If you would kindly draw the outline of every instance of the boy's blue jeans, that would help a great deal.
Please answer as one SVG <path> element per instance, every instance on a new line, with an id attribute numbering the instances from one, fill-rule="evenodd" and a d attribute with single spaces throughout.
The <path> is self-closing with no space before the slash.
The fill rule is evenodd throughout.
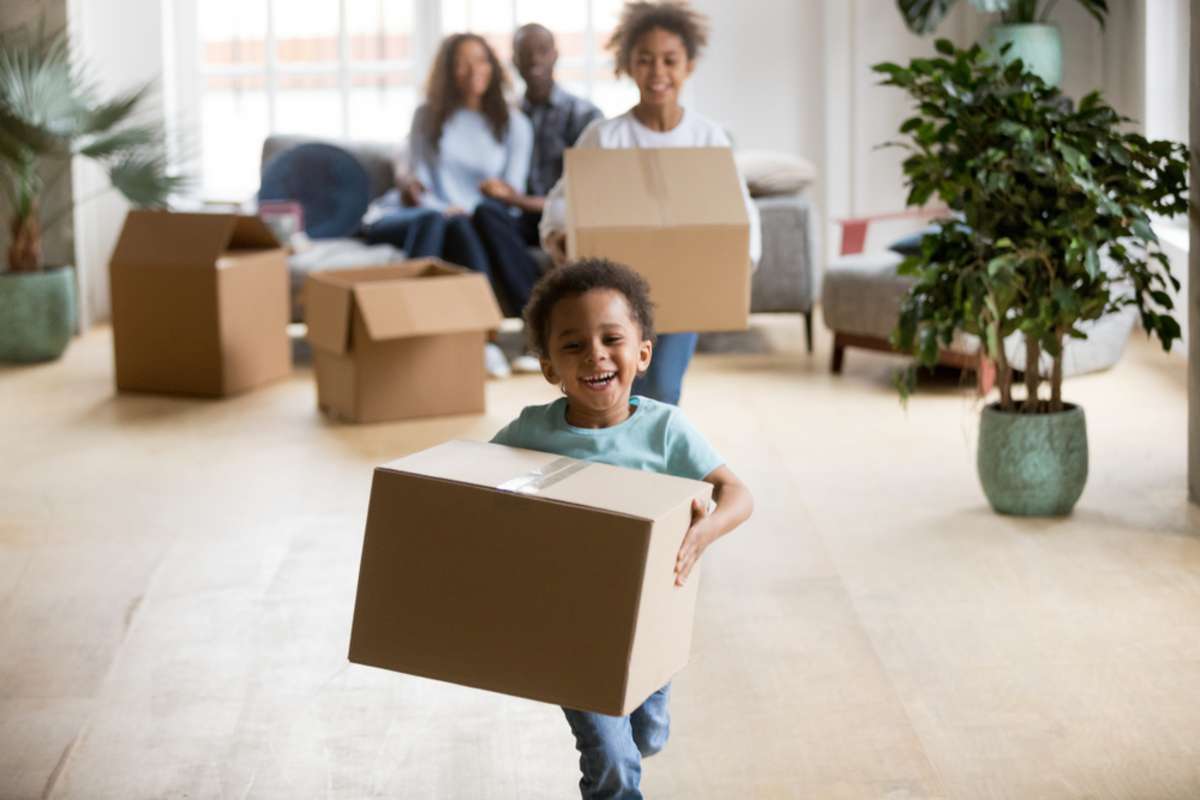
<path id="1" fill-rule="evenodd" d="M 659 752 L 667 742 L 669 731 L 669 700 L 670 686 L 669 682 L 628 716 L 618 717 L 563 708 L 576 740 L 576 747 L 580 754 L 581 779 L 579 784 L 583 800 L 642 800 L 643 796 L 640 791 L 641 759 Z"/>

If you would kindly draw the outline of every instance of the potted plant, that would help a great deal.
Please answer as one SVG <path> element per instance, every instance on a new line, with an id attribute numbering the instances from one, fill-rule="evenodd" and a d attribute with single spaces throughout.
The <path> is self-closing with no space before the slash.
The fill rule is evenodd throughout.
<path id="1" fill-rule="evenodd" d="M 999 22 L 989 27 L 981 43 L 982 47 L 995 58 L 1000 58 L 1004 46 L 1009 45 L 1008 60 L 1020 59 L 1048 84 L 1059 85 L 1062 77 L 1062 46 L 1058 28 L 1048 22 L 1050 12 L 1057 4 L 1059 0 L 969 0 L 979 11 L 1000 14 Z M 915 33 L 922 35 L 931 33 L 958 0 L 896 0 L 906 24 Z M 1107 0 L 1076 0 L 1103 28 L 1108 10 Z"/>
<path id="2" fill-rule="evenodd" d="M 1145 330 L 1168 348 L 1182 331 L 1172 315 L 1171 291 L 1180 287 L 1150 225 L 1151 215 L 1171 216 L 1186 212 L 1188 152 L 1182 143 L 1151 141 L 1121 127 L 1130 120 L 1120 116 L 1095 92 L 1083 98 L 1077 106 L 1018 62 L 999 66 L 977 46 L 963 51 L 940 39 L 936 58 L 913 60 L 906 68 L 888 62 L 874 66 L 886 85 L 904 88 L 917 104 L 917 112 L 899 128 L 908 138 L 896 144 L 911 152 L 903 164 L 911 205 L 921 205 L 936 194 L 957 219 L 924 239 L 919 253 L 906 259 L 899 269 L 916 280 L 904 303 L 893 343 L 929 366 L 958 330 L 978 336 L 997 369 L 1000 401 L 983 410 L 978 451 L 979 473 L 989 500 L 996 510 L 1013 514 L 1052 515 L 1068 513 L 1081 493 L 1088 466 L 1083 410 L 1062 400 L 1064 339 L 1087 337 L 1082 324 L 1135 305 Z M 1025 352 L 1024 397 L 1015 397 L 1013 371 L 1005 354 L 1005 338 L 1023 336 Z M 901 388 L 911 388 L 911 370 Z M 1048 381 L 1049 397 L 1039 393 Z"/>
<path id="3" fill-rule="evenodd" d="M 58 358 L 76 327 L 75 272 L 69 265 L 47 269 L 43 262 L 42 232 L 69 216 L 69 206 L 46 217 L 42 202 L 47 171 L 67 174 L 71 157 L 82 156 L 100 163 L 114 188 L 137 206 L 162 206 L 170 193 L 182 187 L 182 179 L 168 173 L 160 127 L 140 122 L 134 117 L 149 89 L 144 87 L 102 102 L 79 66 L 73 63 L 66 34 L 47 35 L 43 28 L 11 31 L 0 36 L 0 180 L 8 206 L 11 239 L 7 252 L 7 271 L 0 273 L 0 361 L 32 362 Z"/>

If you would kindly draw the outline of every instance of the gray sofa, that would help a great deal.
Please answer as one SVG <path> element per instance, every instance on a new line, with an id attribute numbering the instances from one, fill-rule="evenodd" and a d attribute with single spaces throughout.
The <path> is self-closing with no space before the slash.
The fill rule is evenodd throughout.
<path id="1" fill-rule="evenodd" d="M 814 219 L 811 207 L 803 191 L 793 194 L 753 198 L 761 215 L 763 248 L 762 258 L 752 280 L 751 312 L 800 312 L 804 317 L 808 350 L 812 349 L 812 313 L 814 301 L 815 261 Z M 292 256 L 289 261 L 292 284 L 293 321 L 301 321 L 300 292 L 306 274 L 313 270 L 380 265 L 404 258 L 401 252 L 383 245 L 369 247 L 361 241 L 350 239 L 316 240 L 310 249 Z M 394 186 L 395 164 L 406 162 L 403 145 L 366 142 L 331 142 L 347 150 L 361 163 L 368 175 L 372 200 L 377 198 Z M 265 139 L 262 151 L 263 167 L 276 154 L 301 143 L 321 140 L 309 137 L 276 135 Z M 535 247 L 534 254 L 544 266 L 550 265 L 547 255 Z"/>

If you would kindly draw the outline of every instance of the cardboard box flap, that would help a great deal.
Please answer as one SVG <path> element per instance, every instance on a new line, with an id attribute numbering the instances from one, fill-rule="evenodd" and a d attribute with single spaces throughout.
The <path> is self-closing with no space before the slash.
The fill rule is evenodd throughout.
<path id="1" fill-rule="evenodd" d="M 355 301 L 362 316 L 369 336 L 375 341 L 413 336 L 484 330 L 499 327 L 502 317 L 489 283 L 484 275 L 457 271 L 447 274 L 441 265 L 432 264 L 424 266 L 419 275 L 396 280 L 374 281 L 356 284 L 353 290 Z"/>
<path id="2" fill-rule="evenodd" d="M 237 217 L 230 214 L 176 213 L 159 210 L 132 210 L 128 213 L 110 262 L 115 266 L 185 267 L 211 267 L 230 244 Z"/>
<path id="3" fill-rule="evenodd" d="M 333 281 L 323 279 L 324 275 L 310 274 L 304 285 L 304 311 L 308 340 L 313 347 L 339 354 L 346 352 L 349 343 L 352 288 Z"/>
<path id="4" fill-rule="evenodd" d="M 373 283 L 435 275 L 467 275 L 474 274 L 471 270 L 448 263 L 436 258 L 421 258 L 387 265 L 357 268 L 340 268 L 324 270 L 310 274 L 317 276 L 322 280 L 350 288 L 361 283 Z"/>
<path id="5" fill-rule="evenodd" d="M 238 215 L 236 219 L 232 235 L 226 249 L 233 250 L 273 249 L 280 247 L 280 243 L 264 222 L 257 216 Z"/>
<path id="6" fill-rule="evenodd" d="M 709 499 L 712 487 L 708 483 L 655 473 L 636 471 L 600 463 L 566 458 L 554 454 L 471 441 L 454 440 L 383 465 L 378 469 L 425 476 L 457 483 L 471 484 L 496 490 L 531 495 L 572 505 L 601 510 L 651 521 L 693 497 Z M 630 481 L 630 473 L 635 473 L 637 479 Z"/>
<path id="7" fill-rule="evenodd" d="M 602 149 L 569 149 L 565 155 L 569 226 L 573 228 L 638 228 L 672 226 L 748 226 L 749 220 L 742 192 L 742 185 L 730 148 Z"/>

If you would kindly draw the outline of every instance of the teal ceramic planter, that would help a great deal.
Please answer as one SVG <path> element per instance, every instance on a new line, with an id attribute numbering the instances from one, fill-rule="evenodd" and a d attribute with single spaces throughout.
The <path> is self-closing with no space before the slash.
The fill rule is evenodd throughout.
<path id="1" fill-rule="evenodd" d="M 980 43 L 983 49 L 997 59 L 1001 58 L 1000 51 L 1005 44 L 1012 44 L 1011 49 L 1002 57 L 1006 63 L 1020 58 L 1029 70 L 1035 73 L 1051 86 L 1060 86 L 1062 78 L 1063 60 L 1061 39 L 1057 26 L 1041 24 L 1014 24 L 1010 25 L 995 25 L 988 29 Z"/>
<path id="2" fill-rule="evenodd" d="M 26 363 L 56 360 L 65 349 L 76 328 L 76 295 L 74 271 L 72 267 L 58 267 L 35 272 L 0 272 L 0 361 Z"/>
<path id="3" fill-rule="evenodd" d="M 997 405 L 986 406 L 981 417 L 977 459 L 978 474 L 989 503 L 998 513 L 1022 516 L 1059 516 L 1069 514 L 1083 491 L 1088 473 L 1088 452 L 1085 417 L 1082 409 L 1068 404 L 1064 411 L 1050 414 L 1020 414 L 1000 411 Z"/>

